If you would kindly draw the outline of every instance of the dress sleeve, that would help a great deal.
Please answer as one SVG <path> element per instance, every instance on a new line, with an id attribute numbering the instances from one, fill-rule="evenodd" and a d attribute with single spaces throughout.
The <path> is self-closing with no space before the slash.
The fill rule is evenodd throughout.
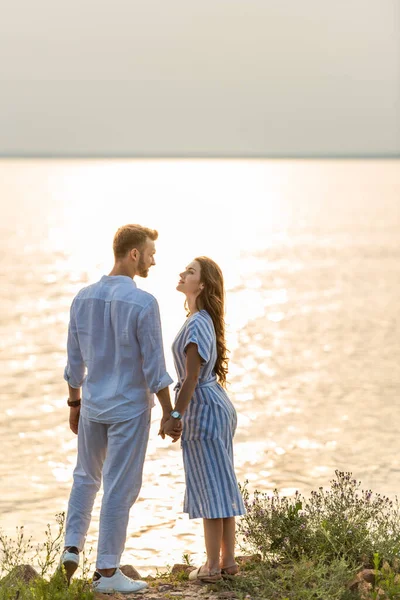
<path id="1" fill-rule="evenodd" d="M 213 340 L 212 332 L 208 325 L 199 320 L 194 318 L 188 323 L 185 335 L 184 344 L 184 351 L 186 355 L 187 346 L 191 343 L 196 344 L 203 364 L 207 363 L 210 359 Z"/>

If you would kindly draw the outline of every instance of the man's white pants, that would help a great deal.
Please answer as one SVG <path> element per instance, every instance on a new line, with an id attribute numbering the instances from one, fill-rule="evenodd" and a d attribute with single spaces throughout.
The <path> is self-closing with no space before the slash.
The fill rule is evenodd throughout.
<path id="1" fill-rule="evenodd" d="M 141 487 L 144 460 L 148 443 L 150 423 L 150 409 L 133 419 L 119 423 L 105 424 L 91 421 L 81 416 L 78 429 L 78 456 L 68 508 L 65 543 L 66 546 L 76 546 L 81 552 L 89 528 L 94 501 L 101 484 L 102 474 L 104 493 L 101 507 L 97 559 L 97 569 L 120 567 L 120 559 L 125 546 L 129 512 L 139 493 Z"/>

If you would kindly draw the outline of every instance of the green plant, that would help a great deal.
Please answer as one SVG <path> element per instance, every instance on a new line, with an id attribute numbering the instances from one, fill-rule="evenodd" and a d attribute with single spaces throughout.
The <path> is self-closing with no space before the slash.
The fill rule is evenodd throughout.
<path id="1" fill-rule="evenodd" d="M 382 561 L 379 553 L 374 553 L 373 561 L 375 573 L 375 581 L 372 596 L 373 600 L 376 600 L 381 597 L 383 592 L 388 600 L 400 600 L 400 575 L 395 568 L 386 561 Z M 396 563 L 394 567 L 399 567 Z"/>
<path id="2" fill-rule="evenodd" d="M 40 574 L 43 576 L 49 573 L 56 563 L 58 564 L 58 559 L 62 549 L 65 520 L 65 513 L 64 512 L 56 514 L 56 521 L 58 528 L 57 534 L 53 540 L 51 525 L 48 523 L 45 531 L 45 541 L 42 543 L 37 545 L 35 557 L 36 561 L 40 569 Z"/>
<path id="3" fill-rule="evenodd" d="M 400 554 L 400 512 L 397 500 L 393 502 L 379 494 L 374 494 L 369 490 L 360 490 L 361 484 L 354 479 L 350 473 L 336 471 L 329 490 L 321 488 L 317 491 L 312 491 L 309 499 L 305 499 L 297 491 L 294 497 L 280 497 L 276 489 L 272 496 L 255 491 L 252 499 L 245 484 L 242 490 L 247 512 L 239 524 L 239 531 L 242 535 L 246 546 L 261 554 L 264 560 L 324 557 L 324 561 L 328 563 L 333 560 L 342 558 L 352 566 L 372 560 L 374 552 L 378 552 L 385 560 L 392 561 Z"/>
<path id="4" fill-rule="evenodd" d="M 0 575 L 7 575 L 0 581 L 0 600 L 90 600 L 94 597 L 88 581 L 88 558 L 84 555 L 82 571 L 83 579 L 74 579 L 68 588 L 63 570 L 58 568 L 58 559 L 61 551 L 64 529 L 65 513 L 56 514 L 57 532 L 54 539 L 50 524 L 48 524 L 45 533 L 45 541 L 34 547 L 32 543 L 32 538 L 25 538 L 24 527 L 18 527 L 15 541 L 0 531 Z M 27 564 L 29 557 L 39 569 L 38 576 L 29 582 L 25 581 L 18 568 Z"/>
<path id="5" fill-rule="evenodd" d="M 311 560 L 303 557 L 292 561 L 285 561 L 278 564 L 265 561 L 259 561 L 245 565 L 241 571 L 241 576 L 229 581 L 224 582 L 221 587 L 230 590 L 234 590 L 239 597 L 244 598 L 248 593 L 253 599 L 272 600 L 355 600 L 355 596 L 348 588 L 348 583 L 354 573 L 344 559 L 336 559 L 329 564 L 322 557 Z"/>
<path id="6" fill-rule="evenodd" d="M 193 566 L 191 560 L 190 553 L 183 553 L 182 556 L 182 560 L 183 564 L 187 565 L 188 566 Z"/>
<path id="7" fill-rule="evenodd" d="M 252 500 L 246 487 L 242 487 L 242 492 L 247 512 L 239 523 L 239 531 L 243 536 L 246 543 L 256 552 L 261 554 L 264 559 L 276 554 L 288 554 L 294 557 L 301 556 L 309 542 L 305 516 L 303 510 L 303 500 L 297 491 L 294 498 L 280 497 L 276 489 L 271 497 L 256 490 Z"/>
<path id="8" fill-rule="evenodd" d="M 24 527 L 22 526 L 16 528 L 16 539 L 14 540 L 8 536 L 0 529 L 0 576 L 10 572 L 16 567 L 26 562 L 26 557 L 32 553 L 34 549 L 31 537 L 25 539 L 25 534 Z"/>
<path id="9" fill-rule="evenodd" d="M 35 548 L 32 543 L 32 537 L 25 538 L 24 526 L 17 527 L 15 540 L 7 536 L 0 530 L 0 575 L 11 572 L 14 568 L 24 564 L 30 559 L 39 567 L 40 575 L 43 576 L 49 573 L 58 561 L 58 557 L 61 552 L 65 518 L 65 513 L 57 513 L 56 519 L 58 530 L 54 540 L 52 534 L 51 525 L 48 523 L 45 531 L 45 542 L 37 544 Z"/>

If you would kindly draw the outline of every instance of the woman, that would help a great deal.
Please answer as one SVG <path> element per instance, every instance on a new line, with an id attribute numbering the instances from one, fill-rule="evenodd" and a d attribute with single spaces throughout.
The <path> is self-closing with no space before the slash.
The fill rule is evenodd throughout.
<path id="1" fill-rule="evenodd" d="M 224 576 L 234 576 L 238 570 L 234 555 L 235 537 L 235 516 L 244 514 L 245 510 L 234 472 L 232 441 L 237 422 L 236 412 L 225 390 L 228 362 L 224 327 L 224 289 L 222 272 L 216 263 L 207 257 L 198 257 L 182 272 L 176 289 L 185 294 L 188 317 L 178 333 L 173 345 L 174 359 L 178 377 L 176 404 L 170 419 L 164 427 L 163 432 L 170 435 L 179 431 L 180 419 L 183 423 L 182 444 L 186 483 L 184 510 L 192 518 L 203 518 L 207 563 L 189 574 L 189 579 L 213 582 Z"/>

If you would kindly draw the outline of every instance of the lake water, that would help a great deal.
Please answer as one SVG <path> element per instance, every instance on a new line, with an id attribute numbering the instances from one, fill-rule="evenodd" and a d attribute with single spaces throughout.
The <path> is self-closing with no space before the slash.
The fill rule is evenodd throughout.
<path id="1" fill-rule="evenodd" d="M 336 468 L 351 471 L 365 486 L 393 497 L 400 488 L 399 332 L 400 264 L 400 161 L 163 161 L 7 161 L 0 161 L 0 401 L 0 439 L 3 460 L 0 465 L 0 526 L 11 535 L 18 524 L 40 542 L 47 523 L 55 524 L 54 514 L 66 509 L 76 455 L 76 439 L 67 426 L 66 387 L 63 377 L 69 305 L 77 290 L 112 269 L 112 236 L 119 225 L 134 221 L 159 230 L 156 263 L 147 280 L 136 279 L 138 284 L 159 299 L 169 372 L 175 377 L 170 352 L 171 343 L 185 316 L 182 296 L 175 290 L 180 270 L 198 254 L 209 255 L 220 264 L 226 277 L 228 342 L 231 351 L 230 394 L 240 416 L 234 451 L 239 481 L 249 480 L 250 488 L 291 494 L 297 489 L 306 494 L 318 486 L 328 486 Z M 201 521 L 190 521 L 182 513 L 184 482 L 180 447 L 157 438 L 159 407 L 153 411 L 153 423 L 141 495 L 131 512 L 125 559 L 145 572 L 180 561 L 184 551 L 199 561 L 203 553 Z M 88 539 L 88 546 L 96 546 L 100 498 L 99 494 Z"/>

